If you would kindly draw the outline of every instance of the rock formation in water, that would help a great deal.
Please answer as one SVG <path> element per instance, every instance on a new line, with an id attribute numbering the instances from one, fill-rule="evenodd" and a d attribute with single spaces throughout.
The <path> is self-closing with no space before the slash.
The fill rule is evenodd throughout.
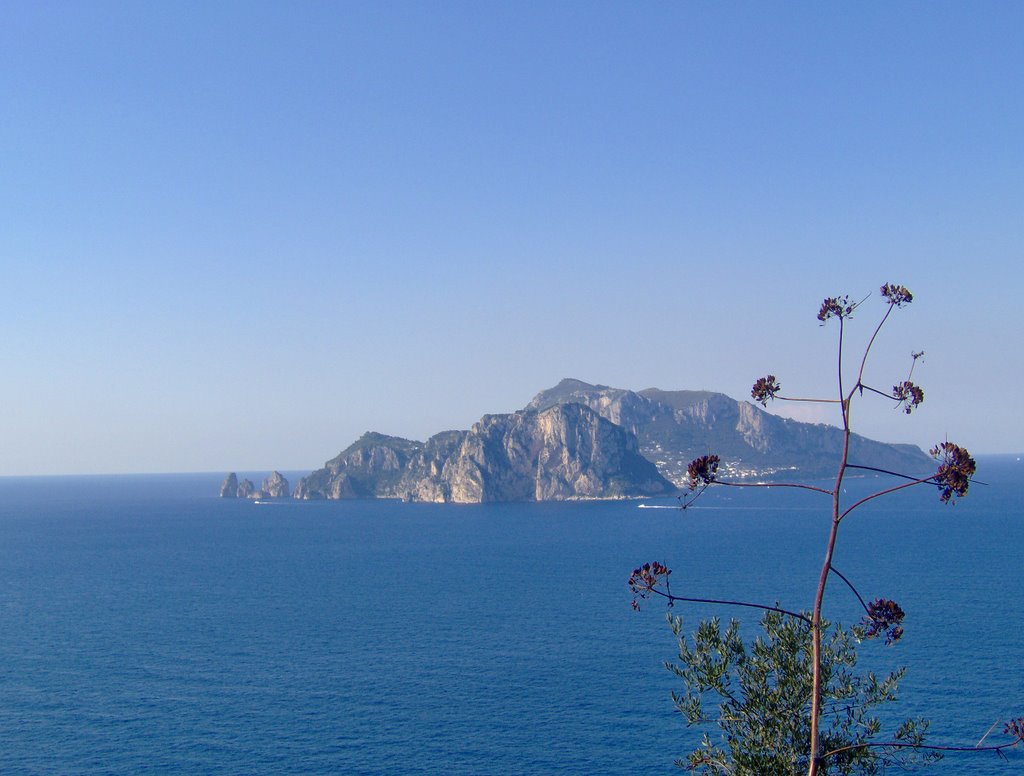
<path id="1" fill-rule="evenodd" d="M 252 481 L 244 478 L 240 483 L 235 472 L 231 472 L 225 477 L 220 490 L 220 497 L 225 498 L 247 498 L 252 499 L 275 498 L 286 498 L 290 497 L 289 483 L 278 471 L 274 471 L 264 480 L 260 489 L 256 489 Z"/>
<path id="2" fill-rule="evenodd" d="M 237 498 L 256 498 L 257 496 L 253 482 L 246 478 L 240 481 L 237 488 Z"/>
<path id="3" fill-rule="evenodd" d="M 237 476 L 234 472 L 230 472 L 225 478 L 220 490 L 220 498 L 237 498 L 238 494 L 238 483 Z"/>
<path id="4" fill-rule="evenodd" d="M 288 481 L 279 472 L 275 470 L 263 481 L 259 497 L 262 498 L 287 498 L 291 495 Z"/>
<path id="5" fill-rule="evenodd" d="M 465 503 L 634 497 L 670 494 L 674 489 L 638 451 L 635 437 L 587 407 L 578 405 L 557 405 L 540 412 L 531 411 L 485 416 L 468 431 L 443 432 L 423 443 L 370 433 L 300 482 L 295 490 L 295 498 L 345 498 L 388 497 L 408 500 Z"/>

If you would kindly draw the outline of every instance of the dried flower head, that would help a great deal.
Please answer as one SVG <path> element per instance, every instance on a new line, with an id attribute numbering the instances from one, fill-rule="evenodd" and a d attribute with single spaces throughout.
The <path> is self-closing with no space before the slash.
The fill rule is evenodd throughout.
<path id="1" fill-rule="evenodd" d="M 917 407 L 924 401 L 924 394 L 923 389 L 908 380 L 893 386 L 893 396 L 898 402 L 897 407 L 902 405 L 905 413 L 909 415 Z"/>
<path id="2" fill-rule="evenodd" d="M 635 610 L 639 609 L 638 599 L 647 599 L 662 580 L 666 578 L 671 574 L 671 570 L 661 563 L 654 561 L 643 565 L 634 569 L 629 579 L 628 584 L 634 595 L 632 605 Z"/>
<path id="3" fill-rule="evenodd" d="M 857 304 L 851 303 L 848 296 L 841 297 L 831 297 L 824 300 L 817 316 L 818 320 L 824 323 L 830 318 L 835 317 L 842 319 L 850 317 Z"/>
<path id="4" fill-rule="evenodd" d="M 867 613 L 861 622 L 865 628 L 865 638 L 871 639 L 884 634 L 886 645 L 891 645 L 900 639 L 904 632 L 901 624 L 906 614 L 896 602 L 885 599 L 876 599 L 867 605 Z"/>
<path id="5" fill-rule="evenodd" d="M 715 455 L 705 455 L 691 461 L 688 466 L 689 487 L 693 491 L 702 485 L 709 485 L 715 481 L 720 460 L 719 456 Z"/>
<path id="6" fill-rule="evenodd" d="M 890 304 L 899 307 L 912 302 L 913 296 L 905 286 L 892 284 L 887 283 L 881 287 L 881 294 Z"/>
<path id="7" fill-rule="evenodd" d="M 781 388 L 774 375 L 768 375 L 758 379 L 754 384 L 751 393 L 754 400 L 766 407 L 768 399 L 774 399 Z"/>
<path id="8" fill-rule="evenodd" d="M 966 449 L 947 441 L 939 444 L 931 450 L 930 454 L 940 462 L 939 468 L 932 478 L 940 489 L 940 501 L 945 502 L 956 501 L 954 497 L 963 497 L 967 493 L 971 479 L 976 470 L 976 462 Z"/>
<path id="9" fill-rule="evenodd" d="M 1005 734 L 1013 736 L 1017 742 L 1024 741 L 1024 717 L 1009 720 L 1004 729 Z"/>

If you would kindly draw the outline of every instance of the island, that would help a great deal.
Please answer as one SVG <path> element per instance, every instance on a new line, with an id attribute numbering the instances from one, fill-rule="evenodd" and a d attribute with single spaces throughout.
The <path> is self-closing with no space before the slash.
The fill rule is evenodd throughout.
<path id="1" fill-rule="evenodd" d="M 815 479 L 834 472 L 842 441 L 842 430 L 829 425 L 805 423 L 772 415 L 748 401 L 737 401 L 719 392 L 649 389 L 636 392 L 568 378 L 536 395 L 521 411 L 485 415 L 468 430 L 443 431 L 423 442 L 368 432 L 299 482 L 291 495 L 297 499 L 393 498 L 419 502 L 468 503 L 636 498 L 672 495 L 685 487 L 688 461 L 712 451 L 721 457 L 721 471 L 734 479 L 764 478 L 785 470 L 788 478 Z M 915 445 L 882 443 L 853 434 L 850 458 L 881 469 L 916 475 L 928 471 L 931 459 Z M 220 490 L 225 498 L 288 498 L 288 482 L 275 470 L 257 491 L 251 482 L 229 474 Z"/>

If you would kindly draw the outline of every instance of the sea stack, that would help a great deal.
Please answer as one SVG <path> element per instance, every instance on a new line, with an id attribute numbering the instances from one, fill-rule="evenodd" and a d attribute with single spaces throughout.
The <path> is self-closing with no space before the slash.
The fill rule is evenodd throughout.
<path id="1" fill-rule="evenodd" d="M 226 476 L 220 490 L 220 498 L 238 498 L 238 481 L 236 473 L 232 472 Z"/>
<path id="2" fill-rule="evenodd" d="M 245 478 L 237 485 L 237 498 L 251 498 L 255 497 L 255 487 L 251 480 Z"/>
<path id="3" fill-rule="evenodd" d="M 279 472 L 275 470 L 263 481 L 261 490 L 262 497 L 271 498 L 290 498 L 290 490 L 288 481 Z"/>

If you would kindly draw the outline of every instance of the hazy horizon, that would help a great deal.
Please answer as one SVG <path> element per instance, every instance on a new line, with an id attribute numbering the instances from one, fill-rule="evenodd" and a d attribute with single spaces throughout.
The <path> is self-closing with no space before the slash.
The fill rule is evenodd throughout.
<path id="1" fill-rule="evenodd" d="M 1018 93 L 1024 74 L 1024 5 L 998 2 L 882 5 L 599 3 L 481 5 L 467 2 L 360 4 L 130 4 L 12 5 L 0 30 L 0 80 L 5 98 L 0 267 L 3 271 L 0 476 L 315 469 L 368 430 L 417 439 L 525 405 L 535 393 L 568 376 L 618 387 L 711 390 L 746 400 L 753 380 L 769 372 L 798 394 L 834 395 L 836 328 L 814 318 L 824 296 L 868 297 L 850 324 L 849 354 L 865 343 L 884 308 L 877 290 L 885 282 L 905 283 L 916 296 L 879 337 L 867 378 L 884 391 L 906 377 L 911 350 L 927 352 L 913 373 L 927 399 L 910 418 L 873 399 L 857 405 L 853 430 L 870 438 L 929 447 L 947 437 L 977 453 L 1014 454 L 1024 449 L 1024 414 L 1001 395 L 1023 381 L 1013 322 L 1024 281 L 1024 108 Z M 816 423 L 832 419 L 828 408 L 798 406 L 786 414 Z"/>
<path id="2" fill-rule="evenodd" d="M 0 474 L 0 478 L 88 477 L 151 476 L 215 476 L 221 478 L 232 472 L 239 476 L 264 477 L 276 470 L 288 478 L 291 486 L 295 485 L 294 476 L 303 476 L 323 467 L 325 463 L 356 441 L 357 437 L 374 430 L 368 429 L 339 446 L 335 451 L 325 454 L 323 460 L 305 466 L 271 465 L 267 466 L 235 467 L 229 465 L 217 468 L 202 470 L 134 471 L 86 471 L 70 473 L 20 474 Z M 1024 449 L 1014 451 L 994 452 L 983 450 L 970 451 L 979 459 L 990 458 L 1011 458 L 1024 456 Z M 425 442 L 428 437 L 419 438 L 403 437 L 414 441 Z M 983 474 L 979 472 L 979 479 L 984 480 Z M 926 454 L 928 449 L 921 448 Z M 447 431 L 461 429 L 443 429 Z M 893 442 L 899 444 L 898 439 Z"/>

